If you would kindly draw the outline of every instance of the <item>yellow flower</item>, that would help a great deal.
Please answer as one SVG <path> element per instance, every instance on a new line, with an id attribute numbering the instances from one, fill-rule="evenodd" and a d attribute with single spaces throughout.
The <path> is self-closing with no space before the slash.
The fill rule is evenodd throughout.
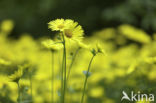
<path id="1" fill-rule="evenodd" d="M 23 67 L 21 66 L 19 66 L 17 71 L 14 71 L 16 72 L 9 77 L 11 81 L 18 83 L 23 74 Z"/>
<path id="2" fill-rule="evenodd" d="M 145 32 L 144 31 L 131 26 L 132 25 L 127 25 L 127 24 L 119 26 L 119 32 L 122 32 L 120 33 L 129 39 L 139 42 L 144 44 L 152 42 L 151 41 L 151 37 Z"/>
<path id="3" fill-rule="evenodd" d="M 10 65 L 12 63 L 1 58 L 0 59 L 0 64 L 5 65 Z"/>
<path id="4" fill-rule="evenodd" d="M 71 28 L 67 29 L 64 30 L 65 40 L 70 42 L 71 41 L 82 41 L 84 32 L 81 26 L 79 25 L 74 25 L 78 23 L 74 23 L 69 27 Z"/>
<path id="5" fill-rule="evenodd" d="M 42 44 L 43 46 L 54 51 L 61 49 L 63 46 L 61 43 L 55 43 L 53 40 L 49 39 L 42 42 Z"/>
<path id="6" fill-rule="evenodd" d="M 48 24 L 48 28 L 52 30 L 53 31 L 63 31 L 65 29 L 69 28 L 72 23 L 73 25 L 73 21 L 69 19 L 66 20 L 62 19 L 55 19 L 57 20 L 50 21 Z"/>
<path id="7" fill-rule="evenodd" d="M 11 20 L 4 20 L 1 24 L 1 29 L 3 32 L 7 32 L 7 33 L 11 31 L 12 30 L 14 26 L 14 22 Z"/>
<path id="8" fill-rule="evenodd" d="M 8 83 L 8 77 L 5 75 L 0 75 L 0 79 L 1 77 L 0 82 L 0 88 L 2 88 L 2 86 Z"/>
<path id="9" fill-rule="evenodd" d="M 78 44 L 79 48 L 85 49 L 89 49 L 91 47 L 89 46 L 84 43 L 80 41 L 78 41 Z"/>
<path id="10" fill-rule="evenodd" d="M 155 63 L 156 61 L 156 57 L 147 57 L 143 60 L 146 62 L 150 64 Z"/>
<path id="11" fill-rule="evenodd" d="M 150 103 L 150 101 L 146 101 L 145 97 L 143 100 L 136 102 L 137 103 Z"/>
<path id="12" fill-rule="evenodd" d="M 81 41 L 83 37 L 84 32 L 81 26 L 79 25 L 77 24 L 79 23 L 72 21 L 74 20 L 69 19 L 63 20 L 65 19 L 57 19 L 53 21 L 51 21 L 47 24 L 49 24 L 48 27 L 53 31 L 60 31 L 64 35 L 66 40 L 69 41 Z"/>
<path id="13" fill-rule="evenodd" d="M 48 24 L 48 28 L 52 30 L 53 31 L 59 31 L 60 29 L 60 31 L 64 30 L 64 26 L 65 28 L 64 23 L 64 19 L 57 19 L 53 21 L 50 21 Z"/>
<path id="14" fill-rule="evenodd" d="M 98 87 L 91 89 L 89 92 L 89 94 L 90 96 L 95 98 L 102 97 L 104 93 L 104 91 L 102 87 Z"/>

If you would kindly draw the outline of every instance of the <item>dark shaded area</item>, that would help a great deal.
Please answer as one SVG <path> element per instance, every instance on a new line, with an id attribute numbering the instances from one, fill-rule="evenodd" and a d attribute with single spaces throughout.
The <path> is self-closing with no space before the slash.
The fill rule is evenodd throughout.
<path id="1" fill-rule="evenodd" d="M 15 28 L 13 31 L 12 36 L 14 37 L 18 37 L 21 33 L 26 32 L 31 33 L 33 37 L 37 38 L 38 37 L 47 35 L 51 34 L 50 30 L 47 29 L 47 23 L 51 20 L 58 18 L 69 18 L 79 22 L 83 27 L 85 30 L 86 35 L 90 35 L 93 31 L 99 30 L 105 27 L 115 27 L 121 24 L 126 23 L 131 24 L 138 27 L 143 29 L 147 32 L 149 33 L 153 33 L 156 29 L 156 1 L 154 0 L 0 0 L 0 21 L 4 20 L 5 19 L 11 19 L 15 21 Z"/>

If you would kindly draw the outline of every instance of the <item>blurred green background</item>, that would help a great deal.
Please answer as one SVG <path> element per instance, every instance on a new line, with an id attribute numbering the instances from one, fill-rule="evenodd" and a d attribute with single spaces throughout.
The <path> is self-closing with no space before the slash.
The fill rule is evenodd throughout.
<path id="1" fill-rule="evenodd" d="M 12 33 L 13 38 L 14 37 L 19 37 L 20 33 L 26 32 L 30 33 L 36 38 L 44 35 L 49 35 L 51 32 L 47 30 L 47 23 L 51 20 L 58 18 L 69 18 L 79 22 L 83 27 L 85 30 L 86 35 L 90 35 L 94 31 L 99 30 L 105 27 L 115 27 L 121 24 L 126 23 L 130 24 L 143 29 L 149 33 L 153 33 L 156 29 L 156 1 L 154 0 L 0 0 L 0 21 L 4 20 L 5 19 L 12 19 L 15 23 L 15 27 Z"/>

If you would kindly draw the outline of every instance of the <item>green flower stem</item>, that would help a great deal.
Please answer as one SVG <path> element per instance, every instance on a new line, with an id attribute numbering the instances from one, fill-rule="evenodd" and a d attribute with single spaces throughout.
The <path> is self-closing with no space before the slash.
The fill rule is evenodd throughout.
<path id="1" fill-rule="evenodd" d="M 74 62 L 78 53 L 80 49 L 81 48 L 78 48 L 75 53 L 73 57 L 72 58 L 71 64 L 70 64 L 68 73 L 67 78 L 67 82 L 69 79 L 70 73 Z"/>
<path id="2" fill-rule="evenodd" d="M 55 71 L 54 70 L 54 54 L 53 50 L 51 50 L 52 62 L 52 67 L 51 80 L 52 80 L 51 83 L 52 83 L 51 86 L 51 91 L 52 89 L 51 96 L 51 100 L 52 98 L 51 102 L 53 103 L 54 101 L 54 78 L 55 80 L 54 75 Z"/>
<path id="3" fill-rule="evenodd" d="M 63 95 L 63 102 L 61 103 L 65 103 L 65 99 L 66 89 L 66 44 L 65 39 L 63 33 L 62 36 L 63 40 L 64 52 L 64 82 Z"/>
<path id="4" fill-rule="evenodd" d="M 33 99 L 32 86 L 32 71 L 30 71 L 29 75 L 30 85 L 31 97 L 31 103 L 32 103 Z"/>
<path id="5" fill-rule="evenodd" d="M 18 100 L 17 98 L 18 103 L 21 103 L 21 99 L 20 90 L 19 80 L 17 83 L 18 87 Z"/>
<path id="6" fill-rule="evenodd" d="M 61 91 L 59 90 L 58 89 L 56 93 L 55 91 L 56 95 L 60 98 L 55 102 L 57 103 L 61 103 L 61 98 L 60 94 L 62 93 L 62 65 L 61 60 L 63 60 L 59 58 L 62 58 L 62 54 L 61 56 L 62 51 L 58 51 L 57 54 L 54 55 L 57 55 L 55 58 L 57 57 L 58 61 L 57 62 L 58 68 L 57 69 L 59 69 L 58 76 L 59 76 L 59 80 L 61 80 Z M 54 68 L 56 69 L 56 67 Z"/>
<path id="7" fill-rule="evenodd" d="M 85 91 L 87 83 L 87 82 L 89 75 L 90 68 L 93 60 L 95 56 L 94 54 L 90 61 L 87 72 L 84 84 L 84 86 L 82 94 L 81 103 L 83 103 L 84 99 Z"/>
<path id="8" fill-rule="evenodd" d="M 69 79 L 71 70 L 74 62 L 78 53 L 80 49 L 80 47 L 79 47 L 74 54 L 72 58 L 71 64 L 70 64 L 67 76 L 67 81 L 66 85 L 68 86 Z M 70 101 L 67 102 L 70 103 L 71 99 L 70 98 Z M 70 95 L 67 96 L 70 97 Z"/>
<path id="9" fill-rule="evenodd" d="M 64 52 L 63 50 L 63 55 L 62 64 L 61 77 L 61 103 L 63 103 L 63 96 L 64 98 L 63 93 L 64 95 L 63 91 L 64 89 L 63 90 L 64 86 L 64 82 L 63 80 L 64 74 L 63 75 L 64 72 L 64 59 L 65 61 L 64 57 L 65 59 Z"/>

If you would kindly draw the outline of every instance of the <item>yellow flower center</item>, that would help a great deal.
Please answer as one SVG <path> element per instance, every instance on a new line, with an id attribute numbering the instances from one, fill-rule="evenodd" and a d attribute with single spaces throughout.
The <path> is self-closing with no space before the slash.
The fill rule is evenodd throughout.
<path id="1" fill-rule="evenodd" d="M 66 36 L 66 37 L 71 38 L 72 38 L 72 34 L 73 36 L 72 31 L 73 30 L 68 29 L 67 28 L 64 32 Z"/>
<path id="2" fill-rule="evenodd" d="M 58 27 L 59 29 L 63 29 L 65 27 L 63 26 L 65 25 L 62 24 L 58 25 Z"/>

